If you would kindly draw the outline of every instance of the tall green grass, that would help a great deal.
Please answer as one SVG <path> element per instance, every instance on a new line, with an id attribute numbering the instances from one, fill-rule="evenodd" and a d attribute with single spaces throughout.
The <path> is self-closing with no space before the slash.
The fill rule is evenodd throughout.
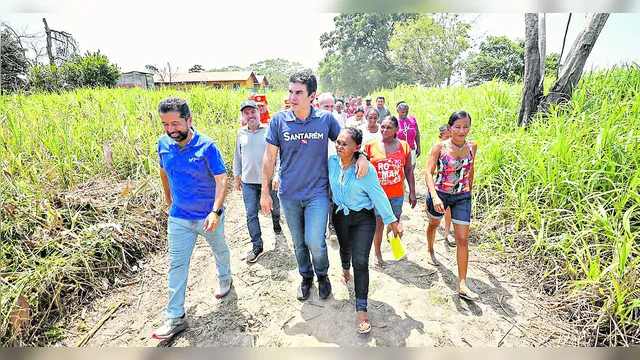
<path id="1" fill-rule="evenodd" d="M 454 110 L 465 109 L 473 115 L 471 138 L 479 143 L 474 188 L 474 217 L 486 223 L 502 224 L 510 233 L 496 238 L 498 248 L 512 247 L 524 251 L 536 264 L 545 291 L 562 297 L 576 312 L 572 320 L 584 325 L 591 340 L 598 344 L 638 344 L 640 307 L 637 239 L 640 235 L 640 110 L 640 75 L 638 65 L 585 75 L 567 106 L 552 108 L 548 117 L 536 119 L 527 130 L 516 126 L 521 87 L 493 81 L 473 88 L 458 87 L 441 89 L 404 86 L 371 94 L 385 95 L 393 113 L 396 101 L 404 100 L 411 106 L 410 113 L 419 120 L 424 155 L 437 139 L 438 129 Z M 161 191 L 157 179 L 156 141 L 163 131 L 155 109 L 159 101 L 168 96 L 181 96 L 189 102 L 197 130 L 212 137 L 221 149 L 226 164 L 230 169 L 241 101 L 248 95 L 242 92 L 195 88 L 186 91 L 133 89 L 89 90 L 50 95 L 10 96 L 0 97 L 0 189 L 3 195 L 0 202 L 0 337 L 3 345 L 12 338 L 9 315 L 21 294 L 32 308 L 32 319 L 21 339 L 25 344 L 46 344 L 61 335 L 59 319 L 66 315 L 62 300 L 75 301 L 100 287 L 102 277 L 112 282 L 126 264 L 163 240 Z M 138 226 L 124 229 L 124 234 L 142 234 L 146 240 L 137 242 L 125 239 L 116 232 L 95 231 L 95 225 L 107 218 Z M 102 149 L 107 141 L 113 150 L 114 169 L 107 168 Z M 122 189 L 130 179 L 134 190 L 124 197 Z M 424 174 L 427 158 L 423 155 L 416 166 Z M 110 192 L 99 186 L 106 183 L 118 188 Z M 85 194 L 92 199 L 65 200 Z M 282 105 L 273 100 L 272 110 L 280 110 Z M 285 93 L 274 93 L 269 98 L 280 99 Z M 476 238 L 485 239 L 487 234 L 479 233 Z"/>
<path id="2" fill-rule="evenodd" d="M 161 122 L 156 110 L 159 102 L 170 95 L 185 98 L 190 106 L 196 129 L 214 139 L 221 150 L 227 169 L 231 169 L 236 132 L 239 125 L 239 104 L 249 96 L 245 91 L 216 90 L 199 87 L 187 90 L 87 89 L 58 94 L 10 95 L 0 97 L 0 192 L 0 344 L 7 345 L 19 340 L 24 344 L 47 344 L 62 335 L 62 318 L 73 310 L 73 303 L 103 290 L 105 283 L 114 285 L 118 274 L 145 253 L 160 246 L 165 239 L 162 206 L 163 199 L 157 173 L 157 138 L 163 134 Z M 27 324 L 19 334 L 10 325 L 12 311 L 18 307 L 20 295 L 29 303 L 31 313 Z M 107 166 L 103 150 L 105 144 L 109 144 L 113 154 L 113 169 Z M 273 100 L 272 110 L 280 110 L 283 104 Z M 281 99 L 284 93 L 270 93 L 271 99 Z"/>
<path id="3" fill-rule="evenodd" d="M 528 129 L 516 127 L 521 87 L 494 82 L 471 88 L 427 89 L 404 87 L 382 92 L 393 104 L 402 98 L 413 107 L 409 110 L 419 121 L 423 142 L 423 154 L 437 140 L 438 126 L 444 124 L 454 110 L 464 109 L 470 112 L 473 118 L 470 136 L 479 143 L 474 188 L 474 216 L 488 222 L 510 224 L 516 236 L 502 236 L 498 248 L 513 246 L 524 250 L 535 259 L 547 292 L 564 296 L 568 305 L 578 314 L 572 319 L 584 326 L 592 344 L 640 344 L 640 269 L 638 242 L 640 234 L 640 73 L 637 65 L 589 74 L 583 77 L 568 106 L 552 108 L 547 117 L 538 117 Z M 427 158 L 422 156 L 418 163 L 418 168 L 425 169 Z"/>

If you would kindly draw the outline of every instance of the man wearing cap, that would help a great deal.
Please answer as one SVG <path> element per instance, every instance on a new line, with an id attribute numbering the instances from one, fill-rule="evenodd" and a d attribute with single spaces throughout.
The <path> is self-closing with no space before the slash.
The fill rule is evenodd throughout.
<path id="1" fill-rule="evenodd" d="M 365 99 L 365 114 L 369 109 L 373 107 L 373 105 L 371 103 L 372 99 L 371 96 L 367 96 Z"/>
<path id="2" fill-rule="evenodd" d="M 264 124 L 268 124 L 271 118 L 271 114 L 270 113 L 267 106 L 268 104 L 267 100 L 266 95 L 262 94 L 260 95 L 255 95 L 253 99 L 253 100 L 257 105 L 259 109 L 260 115 L 260 122 Z"/>
<path id="3" fill-rule="evenodd" d="M 231 284 L 230 253 L 224 235 L 225 200 L 227 187 L 227 171 L 220 152 L 213 140 L 197 131 L 192 125 L 192 119 L 189 108 L 185 100 L 177 98 L 167 98 L 158 105 L 158 111 L 165 133 L 158 141 L 158 150 L 161 180 L 166 201 L 169 206 L 168 228 L 167 232 L 170 261 L 168 273 L 168 290 L 169 299 L 165 312 L 165 323 L 152 334 L 155 339 L 168 339 L 187 328 L 184 305 L 190 259 L 198 235 L 203 236 L 209 244 L 214 254 L 218 275 L 218 286 L 215 292 L 215 298 L 222 298 L 230 292 Z"/>
<path id="4" fill-rule="evenodd" d="M 261 123 L 258 105 L 253 101 L 246 101 L 241 104 L 240 111 L 247 125 L 242 127 L 238 130 L 233 163 L 234 185 L 235 189 L 242 192 L 245 206 L 248 230 L 251 238 L 252 248 L 246 253 L 245 260 L 249 263 L 255 263 L 263 253 L 263 241 L 258 214 L 260 209 L 260 201 L 262 177 L 262 168 L 264 155 L 267 143 L 265 139 L 269 125 Z M 271 197 L 274 205 L 271 214 L 273 225 L 273 229 L 276 234 L 282 234 L 282 229 L 280 223 L 280 204 L 276 192 L 278 188 L 278 175 L 279 161 L 277 161 L 271 188 Z"/>
<path id="5" fill-rule="evenodd" d="M 385 117 L 392 115 L 391 114 L 390 110 L 386 107 L 385 106 L 385 97 L 383 96 L 378 96 L 377 99 L 376 109 L 378 112 L 378 123 L 381 124 Z"/>
<path id="6" fill-rule="evenodd" d="M 297 291 L 297 298 L 304 301 L 309 297 L 315 274 L 318 281 L 318 296 L 325 300 L 331 293 L 331 286 L 328 276 L 329 261 L 325 239 L 325 231 L 330 208 L 328 162 L 328 140 L 336 141 L 341 126 L 331 113 L 313 107 L 312 102 L 316 95 L 317 79 L 308 69 L 294 73 L 289 79 L 289 92 L 292 109 L 276 113 L 270 123 L 266 140 L 268 144 L 264 155 L 261 206 L 262 210 L 268 214 L 273 207 L 269 183 L 274 170 L 278 151 L 280 151 L 281 166 L 279 195 L 282 208 L 287 218 L 287 224 L 291 232 L 299 273 L 302 277 L 302 281 Z M 366 175 L 370 164 L 361 152 L 356 163 L 358 178 Z"/>

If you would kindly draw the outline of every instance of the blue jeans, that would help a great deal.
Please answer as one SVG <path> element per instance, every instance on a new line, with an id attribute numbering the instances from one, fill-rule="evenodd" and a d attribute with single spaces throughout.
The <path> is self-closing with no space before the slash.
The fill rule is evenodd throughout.
<path id="1" fill-rule="evenodd" d="M 173 318 L 180 317 L 185 314 L 184 304 L 188 273 L 191 256 L 198 234 L 203 236 L 208 242 L 214 254 L 219 280 L 227 280 L 231 278 L 230 259 L 230 252 L 225 240 L 224 229 L 224 221 L 225 215 L 224 212 L 220 219 L 218 227 L 212 232 L 204 232 L 204 220 L 187 220 L 169 216 L 168 223 L 168 237 L 170 260 L 170 265 L 168 273 L 168 287 L 169 301 L 166 310 L 166 318 Z"/>
<path id="2" fill-rule="evenodd" d="M 436 190 L 439 198 L 442 200 L 445 210 L 450 207 L 451 211 L 451 217 L 454 224 L 470 226 L 471 202 L 471 193 L 467 192 L 454 194 L 445 193 Z M 432 198 L 429 192 L 426 197 L 427 210 L 430 216 L 435 219 L 441 219 L 444 214 L 437 212 L 434 207 Z"/>
<path id="3" fill-rule="evenodd" d="M 330 202 L 328 198 L 321 197 L 307 200 L 295 200 L 281 199 L 281 205 L 286 217 L 288 226 L 291 233 L 300 276 L 311 279 L 314 275 L 314 269 L 316 275 L 321 276 L 327 275 L 329 264 L 325 239 L 325 233 L 330 206 Z"/>
<path id="4" fill-rule="evenodd" d="M 253 246 L 254 253 L 257 253 L 263 250 L 263 242 L 261 236 L 262 235 L 258 215 L 260 208 L 261 188 L 261 184 L 252 184 L 241 182 L 242 186 L 242 190 L 246 213 L 247 225 Z M 277 195 L 277 191 L 271 190 L 271 197 L 273 201 L 273 208 L 271 212 L 272 219 L 274 223 L 280 221 L 280 203 Z"/>

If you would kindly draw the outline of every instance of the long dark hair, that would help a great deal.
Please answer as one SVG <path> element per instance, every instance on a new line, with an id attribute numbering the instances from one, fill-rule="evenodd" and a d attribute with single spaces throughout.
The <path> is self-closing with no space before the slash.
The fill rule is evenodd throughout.
<path id="1" fill-rule="evenodd" d="M 468 118 L 470 123 L 471 123 L 471 115 L 467 112 L 463 110 L 460 110 L 453 112 L 450 117 L 448 123 L 449 126 L 453 126 L 454 122 L 459 119 Z"/>

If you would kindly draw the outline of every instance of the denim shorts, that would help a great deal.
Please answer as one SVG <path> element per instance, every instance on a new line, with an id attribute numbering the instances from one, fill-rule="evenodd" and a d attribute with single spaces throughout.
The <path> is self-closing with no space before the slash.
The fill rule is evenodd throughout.
<path id="1" fill-rule="evenodd" d="M 392 198 L 388 198 L 394 215 L 395 215 L 399 220 L 402 213 L 402 208 L 404 199 L 404 195 L 403 195 L 396 197 Z M 380 214 L 374 206 L 374 212 L 375 216 L 381 216 Z"/>
<path id="2" fill-rule="evenodd" d="M 450 194 L 437 191 L 438 197 L 442 200 L 445 210 L 450 207 L 452 220 L 453 224 L 466 225 L 470 225 L 471 203 L 471 193 L 469 192 L 454 194 Z M 434 208 L 430 192 L 426 198 L 427 209 L 431 218 L 437 219 L 441 219 L 444 214 L 437 212 Z"/>

